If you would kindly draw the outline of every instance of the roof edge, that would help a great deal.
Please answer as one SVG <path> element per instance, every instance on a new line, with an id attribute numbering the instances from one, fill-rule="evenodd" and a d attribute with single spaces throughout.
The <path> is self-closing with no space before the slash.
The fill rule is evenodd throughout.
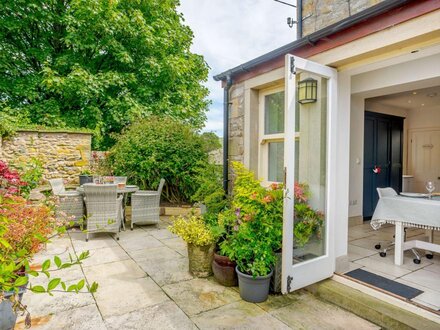
<path id="1" fill-rule="evenodd" d="M 233 68 L 217 75 L 213 76 L 214 81 L 222 81 L 226 80 L 228 76 L 232 77 L 236 74 L 244 72 L 248 72 L 255 67 L 279 56 L 281 56 L 306 45 L 312 45 L 321 39 L 340 31 L 348 28 L 364 20 L 377 16 L 397 7 L 398 7 L 413 1 L 414 0 L 386 0 L 378 4 L 368 8 L 358 13 L 326 27 L 306 36 L 251 60 Z"/>

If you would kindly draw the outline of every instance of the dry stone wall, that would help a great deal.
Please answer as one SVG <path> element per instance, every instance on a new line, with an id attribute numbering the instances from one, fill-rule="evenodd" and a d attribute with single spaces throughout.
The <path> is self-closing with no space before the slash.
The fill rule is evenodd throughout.
<path id="1" fill-rule="evenodd" d="M 303 20 L 303 36 L 308 35 L 325 27 L 335 23 L 377 4 L 385 0 L 303 0 L 303 10 L 302 14 Z"/>
<path id="2" fill-rule="evenodd" d="M 230 90 L 230 98 L 229 121 L 229 161 L 237 161 L 244 162 L 244 136 L 243 132 L 244 128 L 244 84 L 238 84 L 232 86 Z"/>
<path id="3" fill-rule="evenodd" d="M 90 165 L 91 151 L 91 134 L 87 133 L 53 132 L 47 131 L 19 131 L 9 138 L 0 140 L 0 159 L 10 163 L 19 163 L 26 162 L 33 157 L 42 161 L 44 169 L 44 180 L 52 178 L 61 177 L 70 182 L 74 183 L 78 181 L 78 175 L 84 170 L 88 169 Z"/>

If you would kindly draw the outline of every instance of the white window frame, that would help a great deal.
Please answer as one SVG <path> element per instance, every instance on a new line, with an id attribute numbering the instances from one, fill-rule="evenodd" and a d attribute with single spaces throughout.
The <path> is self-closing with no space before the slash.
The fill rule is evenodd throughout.
<path id="1" fill-rule="evenodd" d="M 279 183 L 277 182 L 268 180 L 269 170 L 268 158 L 269 150 L 269 142 L 284 142 L 284 133 L 270 134 L 265 134 L 265 96 L 276 93 L 281 92 L 285 92 L 284 85 L 273 87 L 265 89 L 259 91 L 259 126 L 258 130 L 259 148 L 259 176 L 264 186 L 267 186 L 273 183 Z M 285 115 L 285 108 L 284 113 Z"/>

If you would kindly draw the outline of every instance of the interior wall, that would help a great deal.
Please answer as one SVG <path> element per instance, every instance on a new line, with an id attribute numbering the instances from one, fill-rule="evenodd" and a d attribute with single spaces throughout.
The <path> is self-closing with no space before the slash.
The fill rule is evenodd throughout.
<path id="1" fill-rule="evenodd" d="M 438 64 L 440 60 L 440 54 L 434 55 L 415 60 L 352 76 L 351 80 L 350 133 L 350 170 L 349 177 L 350 181 L 349 186 L 349 217 L 362 216 L 363 185 L 363 155 L 364 121 L 365 99 L 404 91 L 419 88 L 429 87 L 438 85 L 438 79 L 440 76 L 440 67 Z M 377 106 L 370 104 L 368 110 L 381 112 L 407 117 L 408 119 L 404 129 L 407 136 L 407 130 L 416 127 L 413 125 L 425 125 L 427 121 L 432 121 L 427 113 L 426 119 L 420 118 L 415 119 L 418 115 L 402 109 L 393 109 L 384 107 L 379 111 Z M 404 172 L 407 165 L 408 155 L 405 150 L 404 157 Z M 438 119 L 439 114 L 437 112 L 434 117 Z M 410 123 L 414 118 L 414 122 Z"/>

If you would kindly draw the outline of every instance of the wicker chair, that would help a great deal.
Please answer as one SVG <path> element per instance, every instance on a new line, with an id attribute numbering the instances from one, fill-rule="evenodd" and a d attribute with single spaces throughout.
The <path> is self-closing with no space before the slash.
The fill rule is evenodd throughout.
<path id="1" fill-rule="evenodd" d="M 110 185 L 104 185 L 84 184 L 85 199 L 87 211 L 87 220 L 86 218 L 87 227 L 86 242 L 89 238 L 89 233 L 106 232 L 115 233 L 118 240 L 119 240 L 119 234 L 121 226 L 122 214 L 122 208 L 123 196 L 117 196 L 117 185 L 112 184 Z"/>
<path id="2" fill-rule="evenodd" d="M 66 220 L 71 221 L 78 225 L 82 226 L 83 221 L 84 217 L 84 203 L 82 195 L 76 191 L 67 191 L 64 186 L 63 179 L 50 179 L 49 182 L 51 186 L 53 194 L 58 197 L 58 202 L 56 208 L 56 218 L 60 220 Z"/>
<path id="3" fill-rule="evenodd" d="M 131 230 L 133 230 L 133 223 L 152 224 L 156 224 L 159 222 L 160 208 L 160 197 L 165 181 L 162 177 L 157 191 L 146 190 L 142 190 L 138 191 L 131 196 L 132 207 L 131 226 Z"/>

